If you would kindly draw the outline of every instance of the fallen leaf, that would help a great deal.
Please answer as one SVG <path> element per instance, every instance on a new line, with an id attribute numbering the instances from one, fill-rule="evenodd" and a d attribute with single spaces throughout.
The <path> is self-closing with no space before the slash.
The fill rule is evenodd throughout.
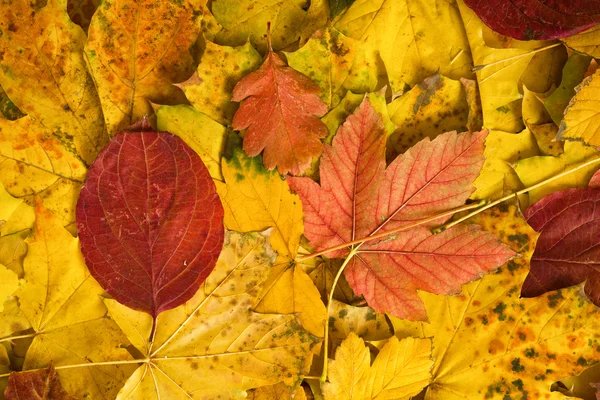
<path id="1" fill-rule="evenodd" d="M 75 398 L 70 395 L 63 389 L 58 375 L 55 370 L 53 365 L 47 368 L 29 372 L 12 372 L 8 380 L 8 386 L 4 394 L 6 400 L 29 400 L 33 399 L 54 400 L 74 400 Z"/>
<path id="2" fill-rule="evenodd" d="M 390 164 L 386 170 L 384 156 L 386 135 L 382 120 L 367 98 L 346 121 L 333 140 L 333 146 L 326 146 L 320 168 L 321 186 L 307 178 L 288 178 L 289 186 L 301 196 L 305 217 L 305 234 L 314 250 L 323 250 L 392 229 L 463 204 L 472 192 L 471 184 L 483 164 L 482 147 L 486 132 L 456 134 L 451 132 L 439 136 L 433 141 L 425 139 Z M 453 293 L 464 283 L 506 261 L 513 255 L 492 236 L 474 226 L 468 227 L 461 226 L 434 236 L 424 226 L 394 234 L 391 238 L 363 246 L 345 270 L 346 277 L 357 296 L 363 294 L 369 305 L 379 311 L 387 311 L 401 318 L 422 319 L 426 317 L 423 307 L 416 295 L 416 289 L 432 291 L 438 293 Z M 447 270 L 457 256 L 461 259 L 461 272 Z M 327 253 L 330 258 L 342 258 L 349 254 L 347 249 Z M 426 160 L 438 160 L 434 165 Z"/>
<path id="3" fill-rule="evenodd" d="M 233 147 L 231 158 L 223 160 L 222 169 L 226 184 L 217 183 L 217 190 L 222 200 L 225 211 L 224 223 L 226 228 L 240 232 L 261 231 L 271 227 L 273 230 L 270 237 L 271 245 L 278 255 L 277 265 L 287 263 L 295 258 L 303 230 L 302 217 L 302 204 L 297 195 L 291 193 L 287 182 L 275 171 L 267 171 L 263 165 L 259 156 L 250 158 L 238 147 Z"/>
<path id="4" fill-rule="evenodd" d="M 234 114 L 237 109 L 237 104 L 231 102 L 232 91 L 235 85 L 240 79 L 260 66 L 262 58 L 249 42 L 239 47 L 220 46 L 207 40 L 205 44 L 205 49 L 197 69 L 190 79 L 177 85 L 183 90 L 191 105 L 197 110 L 205 114 L 221 124 L 230 124 Z"/>
<path id="5" fill-rule="evenodd" d="M 194 45 L 201 31 L 201 12 L 197 12 L 206 0 L 165 1 L 143 0 L 132 3 L 125 0 L 117 0 L 110 2 L 102 2 L 94 14 L 89 29 L 85 50 L 86 61 L 98 90 L 108 131 L 112 135 L 131 125 L 147 114 L 153 113 L 149 101 L 161 104 L 175 104 L 186 103 L 183 91 L 171 84 L 186 80 L 191 76 L 196 66 Z"/>
<path id="6" fill-rule="evenodd" d="M 561 85 L 544 100 L 544 105 L 555 124 L 560 125 L 567 107 L 570 101 L 576 93 L 575 88 L 581 83 L 590 64 L 591 58 L 587 56 L 583 56 L 578 54 L 573 54 L 568 59 L 563 69 Z"/>
<path id="7" fill-rule="evenodd" d="M 79 239 L 74 238 L 62 226 L 57 218 L 37 201 L 35 229 L 27 240 L 28 252 L 24 262 L 24 282 L 14 294 L 18 301 L 20 311 L 33 330 L 33 341 L 26 353 L 23 369 L 29 370 L 47 367 L 51 362 L 56 366 L 83 364 L 97 362 L 131 360 L 131 355 L 124 349 L 128 342 L 115 323 L 106 317 L 107 311 L 102 302 L 104 292 L 86 268 L 79 247 Z M 113 398 L 122 384 L 133 371 L 130 365 L 91 365 L 83 368 L 59 370 L 59 374 L 65 391 L 78 398 Z M 10 324 L 14 330 L 23 330 L 29 327 Z"/>
<path id="8" fill-rule="evenodd" d="M 568 51 L 565 46 L 554 46 L 548 45 L 547 48 L 534 54 L 520 78 L 519 87 L 524 86 L 535 92 L 544 93 L 552 90 L 560 85 L 563 74 L 563 68 L 568 59 Z M 522 43 L 517 41 L 512 41 L 515 42 Z"/>
<path id="9" fill-rule="evenodd" d="M 559 127 L 558 138 L 564 140 L 580 140 L 588 144 L 595 146 L 600 146 L 600 135 L 597 134 L 600 132 L 600 112 L 596 106 L 600 89 L 600 69 L 590 77 L 586 78 L 576 90 L 576 94 L 572 99 L 565 111 L 565 115 L 563 120 Z"/>
<path id="10" fill-rule="evenodd" d="M 600 23 L 600 11 L 594 1 L 577 0 L 567 3 L 548 0 L 525 0 L 517 2 L 507 2 L 500 0 L 465 0 L 465 4 L 472 8 L 483 21 L 494 30 L 504 35 L 521 40 L 527 40 L 540 39 L 544 40 L 568 37 Z"/>
<path id="11" fill-rule="evenodd" d="M 254 313 L 251 309 L 271 268 L 275 255 L 268 245 L 268 233 L 241 233 L 227 232 L 224 249 L 214 270 L 194 296 L 184 305 L 161 313 L 157 318 L 155 335 L 151 341 L 152 319 L 150 315 L 133 310 L 113 301 L 111 315 L 116 308 L 124 311 L 129 322 L 136 330 L 123 325 L 123 317 L 116 320 L 139 350 L 148 360 L 138 367 L 120 392 L 118 399 L 178 398 L 182 396 L 195 399 L 218 398 L 245 398 L 245 391 L 251 388 L 283 382 L 290 387 L 296 385 L 311 362 L 311 348 L 317 340 L 301 328 L 292 315 L 262 314 Z"/>
<path id="12" fill-rule="evenodd" d="M 455 130 L 462 131 L 466 130 L 467 120 L 469 114 L 466 94 L 461 83 L 444 77 L 438 74 L 427 78 L 404 94 L 388 104 L 388 112 L 393 123 L 398 127 L 388 139 L 386 151 L 388 160 L 392 160 L 426 137 L 432 139 L 444 132 Z"/>
<path id="13" fill-rule="evenodd" d="M 549 391 L 551 384 L 562 377 L 577 373 L 600 360 L 597 329 L 598 309 L 584 298 L 577 287 L 555 292 L 533 299 L 519 299 L 519 288 L 528 271 L 528 261 L 533 251 L 537 234 L 528 226 L 515 206 L 503 206 L 483 212 L 475 220 L 499 236 L 522 256 L 513 259 L 495 273 L 484 276 L 482 280 L 465 285 L 460 296 L 447 297 L 421 292 L 420 296 L 426 305 L 430 324 L 422 324 L 425 336 L 433 336 L 433 357 L 435 361 L 432 381 L 425 395 L 426 400 L 450 400 L 483 398 L 490 399 L 523 398 L 565 399 L 561 393 Z"/>
<path id="14" fill-rule="evenodd" d="M 225 145 L 227 133 L 227 128 L 216 122 L 204 114 L 187 105 L 176 105 L 174 106 L 160 106 L 156 109 L 157 125 L 158 130 L 172 133 L 180 138 L 198 154 L 208 170 L 210 175 L 214 181 L 224 182 L 224 180 L 221 170 L 221 158 Z"/>
<path id="15" fill-rule="evenodd" d="M 0 28 L 4 33 L 0 38 L 0 51 L 2 55 L 0 74 L 0 84 L 18 108 L 38 121 L 61 141 L 66 149 L 79 156 L 88 163 L 92 162 L 101 148 L 105 145 L 108 139 L 105 132 L 99 98 L 92 79 L 86 70 L 82 52 L 86 37 L 81 28 L 70 21 L 66 8 L 66 0 L 47 0 L 42 7 L 35 3 L 9 0 L 5 5 L 6 9 L 0 16 Z"/>
<path id="16" fill-rule="evenodd" d="M 522 287 L 521 294 L 525 297 L 537 297 L 547 292 L 579 284 L 585 282 L 583 288 L 590 301 L 600 306 L 600 276 L 597 271 L 597 266 L 600 262 L 600 254 L 597 250 L 597 231 L 600 227 L 600 219 L 595 210 L 596 203 L 600 200 L 600 190 L 593 188 L 587 189 L 570 189 L 557 192 L 547 196 L 526 210 L 525 217 L 529 225 L 540 234 L 531 262 L 531 269 Z"/>
<path id="17" fill-rule="evenodd" d="M 352 332 L 337 350 L 335 360 L 330 361 L 329 374 L 329 381 L 323 385 L 323 390 L 326 400 L 369 400 L 373 399 L 406 400 L 417 394 L 430 382 L 432 362 L 431 357 L 431 341 L 427 339 L 406 338 L 400 341 L 396 337 L 392 337 L 379 353 L 371 366 L 369 351 L 362 339 Z"/>
<path id="18" fill-rule="evenodd" d="M 479 131 L 483 128 L 483 117 L 481 101 L 478 86 L 476 81 L 464 78 L 461 78 L 460 81 L 464 88 L 469 109 L 467 124 L 467 130 L 472 132 Z"/>
<path id="19" fill-rule="evenodd" d="M 179 138 L 166 132 L 140 131 L 120 133 L 114 137 L 91 167 L 77 205 L 77 222 L 82 251 L 91 273 L 114 298 L 125 305 L 148 313 L 155 317 L 161 312 L 178 306 L 191 298 L 214 267 L 223 243 L 223 209 L 208 171 L 197 154 Z"/>
<path id="20" fill-rule="evenodd" d="M 596 58 L 600 57 L 600 24 L 590 29 L 575 35 L 563 39 L 562 41 L 570 48 L 576 51 Z"/>
<path id="21" fill-rule="evenodd" d="M 377 77 L 372 75 L 369 71 L 365 70 L 360 74 L 352 74 L 351 70 L 365 63 L 365 54 L 360 43 L 356 40 L 341 33 L 334 27 L 328 26 L 313 35 L 303 47 L 293 52 L 286 53 L 286 57 L 291 67 L 307 76 L 317 84 L 321 90 L 319 96 L 327 105 L 329 109 L 336 107 L 348 92 L 363 93 L 374 90 L 377 82 Z"/>
<path id="22" fill-rule="evenodd" d="M 456 21 L 460 16 L 455 2 L 437 2 L 433 0 L 422 1 L 406 0 L 357 0 L 333 21 L 333 26 L 345 35 L 364 43 L 365 64 L 355 65 L 350 74 L 358 76 L 376 72 L 376 76 L 388 77 L 393 93 L 404 91 L 406 85 L 413 86 L 437 72 L 453 79 L 470 76 L 472 65 L 468 42 L 463 29 L 456 25 Z"/>
<path id="23" fill-rule="evenodd" d="M 246 76 L 234 87 L 232 100 L 238 102 L 243 101 L 233 119 L 232 125 L 235 130 L 243 130 L 248 128 L 244 136 L 244 151 L 251 157 L 258 155 L 264 148 L 263 160 L 265 167 L 270 170 L 276 167 L 281 174 L 291 173 L 297 176 L 309 167 L 312 158 L 319 156 L 323 150 L 320 139 L 326 136 L 327 132 L 325 125 L 316 117 L 327 113 L 327 106 L 318 97 L 319 89 L 317 85 L 304 75 L 287 66 L 278 55 L 269 49 L 266 59 L 260 68 Z"/>
<path id="24" fill-rule="evenodd" d="M 86 174 L 86 167 L 82 161 L 68 150 L 58 139 L 29 117 L 24 117 L 14 121 L 0 120 L 0 161 L 2 165 L 0 172 L 0 180 L 10 195 L 24 200 L 32 207 L 35 203 L 35 196 L 39 196 L 43 200 L 45 205 L 59 217 L 65 226 L 75 222 L 75 204 Z"/>

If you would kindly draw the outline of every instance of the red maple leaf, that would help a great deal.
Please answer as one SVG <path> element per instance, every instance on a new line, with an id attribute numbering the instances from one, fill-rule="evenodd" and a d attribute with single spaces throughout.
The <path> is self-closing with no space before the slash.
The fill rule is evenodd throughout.
<path id="1" fill-rule="evenodd" d="M 550 194 L 526 210 L 525 214 L 528 224 L 540 234 L 531 261 L 531 269 L 522 287 L 521 295 L 525 297 L 535 297 L 547 292 L 571 286 L 585 282 L 584 291 L 593 303 L 600 307 L 600 189 L 596 187 L 581 189 L 569 189 Z M 596 174 L 590 183 L 590 187 L 597 185 L 600 175 Z"/>
<path id="2" fill-rule="evenodd" d="M 495 0 L 465 0 L 465 4 L 475 12 L 487 26 L 503 35 L 522 40 L 547 40 L 568 37 L 592 27 L 600 22 L 600 8 L 598 0 L 572 0 L 568 1 L 554 0 L 521 0 L 517 1 Z"/>
<path id="3" fill-rule="evenodd" d="M 223 209 L 208 171 L 197 154 L 178 137 L 165 132 L 146 131 L 119 133 L 101 152 L 89 171 L 77 205 L 76 216 L 82 252 L 90 272 L 105 290 L 121 303 L 135 309 L 145 311 L 155 317 L 161 312 L 175 307 L 190 299 L 215 266 L 224 241 Z"/>
<path id="4" fill-rule="evenodd" d="M 290 187 L 300 195 L 305 215 L 305 234 L 315 250 L 322 250 L 391 230 L 462 205 L 473 191 L 472 182 L 478 175 L 483 163 L 482 153 L 486 132 L 464 133 L 449 132 L 441 135 L 432 141 L 425 139 L 394 160 L 386 169 L 385 162 L 386 135 L 382 120 L 366 98 L 338 131 L 331 146 L 326 146 L 320 164 L 321 186 L 307 178 L 288 178 Z M 420 289 L 436 293 L 450 294 L 459 292 L 461 285 L 502 264 L 515 254 L 490 233 L 482 231 L 479 226 L 457 226 L 434 236 L 423 226 L 392 234 L 383 240 L 366 242 L 345 270 L 346 277 L 357 295 L 363 295 L 371 307 L 381 311 L 387 311 L 401 318 L 426 319 L 425 308 L 415 292 Z M 328 253 L 329 257 L 346 257 L 348 248 Z M 445 219 L 437 219 L 434 223 L 443 223 Z"/>
<path id="5" fill-rule="evenodd" d="M 243 149 L 251 157 L 258 155 L 264 148 L 263 163 L 269 171 L 276 167 L 281 174 L 291 173 L 298 176 L 310 166 L 312 158 L 317 157 L 322 153 L 323 146 L 320 139 L 327 135 L 327 129 L 324 123 L 317 117 L 327 113 L 327 106 L 317 95 L 320 91 L 319 87 L 306 76 L 286 65 L 280 57 L 271 49 L 269 40 L 269 50 L 265 61 L 258 70 L 249 74 L 236 84 L 233 91 L 232 100 L 238 102 L 243 101 L 233 119 L 232 124 L 234 129 L 241 130 L 248 128 L 243 138 Z"/>

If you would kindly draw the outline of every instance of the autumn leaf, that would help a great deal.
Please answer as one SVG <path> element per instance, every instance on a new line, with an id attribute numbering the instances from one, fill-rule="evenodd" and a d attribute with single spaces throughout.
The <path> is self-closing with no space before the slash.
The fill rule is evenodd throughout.
<path id="1" fill-rule="evenodd" d="M 420 296 L 426 306 L 430 323 L 421 323 L 413 332 L 421 331 L 424 337 L 433 336 L 433 377 L 425 395 L 426 400 L 446 400 L 480 398 L 492 399 L 521 398 L 525 395 L 529 398 L 565 399 L 561 393 L 549 391 L 551 384 L 562 377 L 577 374 L 600 360 L 597 329 L 598 309 L 585 298 L 577 287 L 557 291 L 532 299 L 519 299 L 519 289 L 528 271 L 528 263 L 535 246 L 536 234 L 526 223 L 515 206 L 502 206 L 482 213 L 475 220 L 499 236 L 522 256 L 513 259 L 495 273 L 486 275 L 482 279 L 464 286 L 461 295 L 449 297 L 420 292 Z"/>
<path id="2" fill-rule="evenodd" d="M 469 76 L 472 65 L 468 43 L 463 28 L 459 29 L 455 22 L 460 17 L 456 4 L 452 2 L 401 0 L 358 0 L 336 17 L 332 25 L 343 34 L 361 42 L 365 56 L 364 64 L 355 64 L 350 73 L 354 76 L 364 76 L 369 74 L 389 80 L 393 93 L 402 92 L 407 84 L 412 87 L 438 71 L 445 76 L 456 79 Z"/>
<path id="3" fill-rule="evenodd" d="M 386 135 L 382 119 L 366 99 L 346 121 L 335 137 L 332 146 L 326 146 L 320 169 L 320 185 L 307 178 L 288 178 L 291 188 L 297 192 L 302 200 L 305 216 L 305 233 L 313 249 L 322 250 L 337 246 L 343 247 L 347 243 L 398 227 L 463 204 L 472 192 L 471 184 L 479 172 L 483 161 L 482 147 L 486 132 L 457 134 L 452 132 L 441 135 L 433 141 L 424 140 L 396 159 L 386 169 L 384 156 Z M 457 291 L 461 284 L 505 262 L 513 253 L 498 243 L 494 237 L 474 226 L 466 227 L 462 226 L 434 236 L 424 227 L 417 227 L 376 243 L 369 243 L 362 247 L 345 271 L 346 277 L 357 295 L 364 295 L 370 306 L 379 311 L 387 311 L 402 318 L 423 319 L 427 316 L 416 294 L 416 289 L 449 294 Z M 348 256 L 348 249 L 327 253 L 331 257 L 342 258 Z M 447 269 L 460 258 L 461 271 Z M 434 165 L 427 160 L 438 160 Z"/>
<path id="4" fill-rule="evenodd" d="M 322 151 L 322 145 L 319 139 L 325 137 L 327 133 L 325 125 L 316 117 L 326 113 L 327 107 L 317 96 L 319 87 L 307 77 L 287 66 L 280 57 L 269 48 L 265 61 L 258 70 L 247 75 L 234 87 L 232 101 L 243 101 L 233 119 L 232 126 L 237 130 L 247 129 L 244 136 L 244 151 L 251 157 L 258 155 L 264 149 L 263 160 L 265 167 L 270 170 L 276 167 L 281 174 L 291 173 L 298 176 L 310 165 L 311 159 L 320 155 Z"/>
<path id="5" fill-rule="evenodd" d="M 37 398 L 47 400 L 73 400 L 74 398 L 67 393 L 62 387 L 59 377 L 52 365 L 50 367 L 34 371 L 13 373 L 9 376 L 8 386 L 5 392 L 5 400 L 27 400 Z"/>
<path id="6" fill-rule="evenodd" d="M 128 342 L 114 322 L 106 318 L 107 311 L 102 302 L 104 292 L 86 268 L 79 247 L 79 239 L 74 238 L 62 226 L 57 218 L 37 200 L 35 228 L 27 240 L 28 252 L 24 262 L 24 282 L 14 294 L 18 301 L 20 319 L 18 314 L 14 316 L 9 334 L 18 338 L 31 327 L 32 333 L 23 336 L 34 338 L 27 351 L 23 366 L 24 370 L 45 368 L 52 362 L 58 370 L 64 389 L 72 395 L 79 397 L 114 397 L 125 380 L 133 371 L 128 365 L 114 365 L 86 366 L 80 369 L 60 369 L 66 365 L 91 364 L 96 361 L 115 361 L 130 360 L 131 356 L 122 346 Z M 11 340 L 11 337 L 2 337 L 2 341 Z"/>
<path id="7" fill-rule="evenodd" d="M 368 341 L 374 341 L 388 339 L 394 334 L 389 323 L 384 313 L 378 313 L 369 307 L 359 307 L 346 304 L 334 299 L 330 306 L 329 325 L 331 338 L 341 340 L 352 334 Z"/>
<path id="8" fill-rule="evenodd" d="M 582 84 L 577 88 L 577 92 L 566 109 L 564 119 L 560 125 L 558 135 L 559 139 L 581 140 L 591 145 L 600 146 L 600 136 L 597 135 L 600 128 L 600 113 L 595 105 L 598 101 L 598 92 L 600 92 L 600 69 L 590 77 L 586 78 Z"/>
<path id="9" fill-rule="evenodd" d="M 526 210 L 525 214 L 528 224 L 540 234 L 531 262 L 531 270 L 524 283 L 521 292 L 523 297 L 537 297 L 549 291 L 565 288 L 585 282 L 584 290 L 590 301 L 597 305 L 600 305 L 600 294 L 598 287 L 600 280 L 596 270 L 598 262 L 596 229 L 598 217 L 595 213 L 595 205 L 600 195 L 600 190 L 593 188 L 586 189 L 571 189 L 557 192 L 547 196 Z"/>
<path id="10" fill-rule="evenodd" d="M 186 304 L 162 313 L 157 318 L 155 333 L 151 340 L 152 319 L 150 315 L 127 308 L 112 300 L 107 300 L 111 315 L 146 359 L 130 378 L 119 394 L 118 399 L 179 398 L 245 398 L 245 390 L 255 387 L 274 384 L 282 381 L 289 386 L 295 386 L 311 361 L 311 348 L 317 340 L 301 328 L 292 315 L 262 314 L 254 313 L 251 309 L 270 271 L 275 255 L 268 244 L 268 233 L 241 233 L 227 232 L 224 249 L 213 272 L 202 285 L 200 289 Z"/>
<path id="11" fill-rule="evenodd" d="M 293 392 L 283 383 L 278 384 L 269 386 L 263 386 L 255 389 L 249 393 L 248 399 L 251 400 L 306 400 L 307 398 L 303 388 L 301 387 Z"/>
<path id="12" fill-rule="evenodd" d="M 235 85 L 240 79 L 260 66 L 262 58 L 249 42 L 241 46 L 236 47 L 220 46 L 207 40 L 204 51 L 196 72 L 188 80 L 177 85 L 182 89 L 193 107 L 222 124 L 230 124 L 238 105 L 231 101 L 232 91 Z"/>
<path id="13" fill-rule="evenodd" d="M 581 53 L 591 56 L 596 58 L 600 56 L 600 26 L 595 26 L 595 27 L 580 33 L 563 39 L 563 42 L 570 48 Z"/>
<path id="14" fill-rule="evenodd" d="M 191 76 L 196 65 L 193 47 L 201 31 L 201 12 L 195 12 L 206 2 L 202 0 L 188 0 L 173 2 L 146 0 L 134 2 L 120 0 L 111 2 L 102 2 L 93 16 L 89 29 L 85 50 L 86 61 L 97 87 L 108 131 L 112 135 L 131 125 L 147 114 L 151 114 L 152 110 L 149 101 L 161 104 L 174 104 L 185 103 L 185 97 L 182 91 L 171 84 L 184 81 Z"/>
<path id="15" fill-rule="evenodd" d="M 546 40 L 567 37 L 592 27 L 600 22 L 600 11 L 595 3 L 582 0 L 566 2 L 543 0 L 526 0 L 518 2 L 508 2 L 500 0 L 465 0 L 465 4 L 472 8 L 483 21 L 495 31 L 507 36 L 521 40 Z"/>
<path id="16" fill-rule="evenodd" d="M 98 95 L 91 77 L 86 70 L 82 52 L 86 37 L 81 28 L 70 21 L 66 8 L 66 0 L 49 0 L 43 7 L 39 7 L 34 3 L 10 0 L 3 5 L 6 10 L 0 16 L 0 28 L 4 33 L 0 38 L 0 51 L 3 55 L 0 64 L 0 83 L 12 101 L 23 111 L 37 121 L 58 138 L 65 148 L 89 163 L 93 161 L 98 152 L 107 141 Z"/>
<path id="17" fill-rule="evenodd" d="M 4 309 L 4 303 L 10 295 L 11 296 L 16 291 L 19 285 L 19 280 L 17 274 L 6 267 L 0 263 L 0 314 Z"/>
<path id="18" fill-rule="evenodd" d="M 115 136 L 91 167 L 77 205 L 77 222 L 82 251 L 91 273 L 116 300 L 132 308 L 147 312 L 155 318 L 160 313 L 184 303 L 192 297 L 214 266 L 223 243 L 223 209 L 207 169 L 198 156 L 179 138 L 168 133 L 144 130 L 137 132 L 124 132 Z M 194 185 L 187 184 L 193 179 Z"/>
<path id="19" fill-rule="evenodd" d="M 371 366 L 369 351 L 363 340 L 358 337 L 352 332 L 347 338 L 337 350 L 335 360 L 330 361 L 330 381 L 324 384 L 323 390 L 326 400 L 368 400 L 372 399 L 407 400 L 421 391 L 430 382 L 432 362 L 431 357 L 431 341 L 427 339 L 406 338 L 400 341 L 393 336 L 382 349 Z"/>

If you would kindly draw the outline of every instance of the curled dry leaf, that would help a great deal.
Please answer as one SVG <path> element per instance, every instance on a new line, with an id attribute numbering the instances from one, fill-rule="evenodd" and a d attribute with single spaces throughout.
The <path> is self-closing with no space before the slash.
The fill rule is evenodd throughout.
<path id="1" fill-rule="evenodd" d="M 592 27 L 600 22 L 600 9 L 596 0 L 590 0 L 557 1 L 551 0 L 527 0 L 515 1 L 493 0 L 464 0 L 490 28 L 506 36 L 521 40 L 547 40 L 567 37 Z"/>
<path id="2" fill-rule="evenodd" d="M 258 155 L 264 149 L 263 160 L 265 167 L 270 170 L 276 167 L 281 174 L 290 173 L 297 176 L 309 168 L 312 158 L 320 155 L 322 151 L 321 139 L 327 135 L 327 128 L 317 117 L 327 113 L 327 106 L 317 95 L 320 91 L 319 87 L 307 77 L 286 65 L 279 55 L 269 48 L 265 61 L 258 70 L 247 75 L 234 87 L 232 101 L 243 101 L 233 119 L 232 126 L 237 130 L 247 129 L 244 136 L 243 150 L 251 157 Z"/>
<path id="3" fill-rule="evenodd" d="M 77 206 L 77 219 L 81 248 L 91 273 L 108 292 L 120 302 L 135 309 L 144 311 L 155 317 L 161 312 L 178 306 L 191 298 L 214 267 L 223 243 L 223 209 L 208 171 L 197 154 L 178 137 L 163 131 L 122 132 L 115 136 L 91 167 Z"/>
<path id="4" fill-rule="evenodd" d="M 9 376 L 8 385 L 4 394 L 6 400 L 30 400 L 34 399 L 49 400 L 74 400 L 75 398 L 70 395 L 63 389 L 58 375 L 52 364 L 50 367 L 34 371 L 20 372 L 14 372 Z"/>
<path id="5" fill-rule="evenodd" d="M 268 232 L 244 234 L 226 231 L 225 246 L 214 270 L 193 297 L 184 305 L 161 313 L 157 318 L 156 331 L 151 342 L 152 320 L 151 315 L 130 309 L 112 300 L 107 300 L 111 314 L 136 347 L 150 361 L 142 363 L 124 386 L 117 399 L 179 398 L 197 399 L 244 398 L 248 389 L 283 382 L 291 388 L 301 381 L 300 375 L 306 373 L 312 359 L 311 349 L 318 340 L 300 326 L 293 315 L 261 314 L 251 311 L 275 260 L 275 254 L 268 244 Z"/>
<path id="6" fill-rule="evenodd" d="M 483 162 L 482 149 L 486 132 L 456 134 L 452 131 L 439 136 L 433 141 L 425 139 L 385 167 L 385 145 L 386 137 L 383 122 L 368 100 L 364 101 L 338 131 L 331 146 L 326 146 L 320 168 L 320 185 L 307 178 L 288 178 L 291 188 L 301 196 L 305 217 L 305 234 L 315 250 L 322 250 L 393 229 L 462 205 L 473 191 L 472 182 L 477 177 Z M 364 295 L 370 306 L 379 311 L 388 311 L 401 318 L 425 319 L 425 311 L 416 294 L 417 289 L 440 293 L 450 294 L 460 290 L 460 285 L 505 262 L 513 253 L 490 234 L 474 226 L 460 226 L 434 236 L 423 226 L 394 234 L 388 239 L 363 245 L 344 272 L 356 295 Z M 347 249 L 327 253 L 329 257 L 343 258 L 349 253 Z M 436 222 L 443 223 L 443 218 Z"/>

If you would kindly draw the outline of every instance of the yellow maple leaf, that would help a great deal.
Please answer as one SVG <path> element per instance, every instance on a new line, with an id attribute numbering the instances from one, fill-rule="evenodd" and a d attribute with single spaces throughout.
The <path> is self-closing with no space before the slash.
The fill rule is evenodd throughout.
<path id="1" fill-rule="evenodd" d="M 431 358 L 431 339 L 423 339 L 407 338 L 400 340 L 393 336 L 379 353 L 371 366 L 370 363 L 370 353 L 363 340 L 351 332 L 337 350 L 335 360 L 330 361 L 329 376 L 329 382 L 324 384 L 323 391 L 326 400 L 407 400 L 418 393 L 429 383 L 433 362 Z"/>
<path id="2" fill-rule="evenodd" d="M 230 124 L 238 105 L 231 101 L 232 91 L 236 83 L 244 76 L 258 68 L 262 63 L 262 58 L 249 42 L 238 47 L 221 46 L 206 40 L 203 54 L 197 69 L 190 79 L 177 85 L 183 90 L 187 98 L 195 109 L 205 114 L 221 124 Z"/>
<path id="3" fill-rule="evenodd" d="M 405 85 L 413 86 L 438 71 L 445 76 L 456 79 L 470 75 L 472 64 L 468 42 L 463 29 L 455 23 L 459 18 L 459 12 L 455 3 L 450 1 L 380 0 L 357 0 L 333 21 L 334 26 L 345 35 L 364 42 L 366 57 L 365 65 L 358 65 L 352 70 L 352 74 L 364 74 L 371 70 L 375 70 L 379 76 L 387 75 L 394 93 L 404 90 Z M 384 62 L 381 66 L 379 59 Z"/>
<path id="4" fill-rule="evenodd" d="M 147 0 L 132 2 L 125 0 L 102 2 L 92 18 L 85 48 L 86 61 L 96 84 L 109 134 L 113 134 L 127 127 L 152 111 L 149 101 L 156 103 L 176 104 L 185 103 L 185 97 L 182 91 L 171 84 L 183 81 L 191 76 L 195 67 L 194 54 L 195 43 L 201 30 L 201 12 L 197 11 L 205 4 L 206 0 L 161 1 Z"/>
<path id="5" fill-rule="evenodd" d="M 118 399 L 180 399 L 245 398 L 247 389 L 282 382 L 289 386 L 295 386 L 311 361 L 311 349 L 317 339 L 304 330 L 292 315 L 259 314 L 251 310 L 262 285 L 269 274 L 275 255 L 268 244 L 268 233 L 246 233 L 226 232 L 225 246 L 214 270 L 191 300 L 179 307 L 159 314 L 153 331 L 152 316 L 128 308 L 112 300 L 107 300 L 110 313 L 134 345 L 146 358 L 120 391 Z"/>
<path id="6" fill-rule="evenodd" d="M 15 340 L 21 337 L 32 337 L 33 341 L 27 351 L 23 366 L 25 370 L 47 367 L 51 361 L 57 367 L 64 387 L 72 395 L 104 398 L 116 396 L 119 387 L 133 371 L 131 365 L 108 365 L 61 369 L 61 367 L 110 360 L 131 360 L 131 356 L 122 345 L 126 345 L 127 341 L 115 323 L 106 317 L 107 310 L 102 301 L 104 291 L 92 277 L 86 267 L 79 249 L 79 241 L 63 228 L 58 219 L 37 200 L 35 228 L 27 241 L 29 249 L 24 261 L 24 282 L 14 294 L 18 301 L 20 312 L 34 332 L 30 334 L 16 334 L 0 341 Z M 13 328 L 22 330 L 28 327 L 9 324 Z"/>
<path id="7" fill-rule="evenodd" d="M 40 8 L 35 3 L 11 0 L 3 4 L 4 11 L 0 15 L 0 28 L 4 34 L 0 36 L 0 51 L 2 58 L 0 72 L 0 83 L 12 101 L 24 112 L 37 120 L 63 143 L 66 149 L 73 152 L 89 163 L 94 160 L 98 152 L 108 141 L 103 122 L 99 99 L 92 79 L 86 69 L 82 51 L 86 40 L 83 30 L 68 18 L 66 0 L 49 0 Z"/>

